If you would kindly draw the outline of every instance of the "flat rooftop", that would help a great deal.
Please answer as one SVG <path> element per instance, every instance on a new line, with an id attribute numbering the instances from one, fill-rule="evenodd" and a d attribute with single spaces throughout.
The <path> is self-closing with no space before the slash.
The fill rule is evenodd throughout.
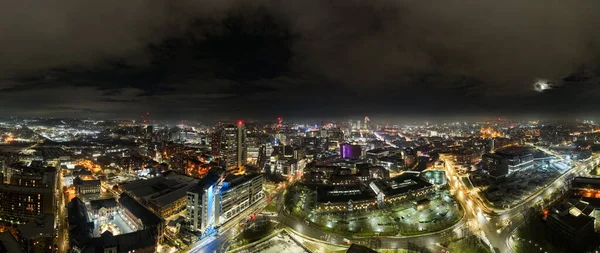
<path id="1" fill-rule="evenodd" d="M 576 232 L 581 230 L 590 223 L 594 223 L 594 218 L 590 217 L 586 215 L 576 214 L 570 212 L 564 215 L 560 215 L 552 212 L 548 215 L 547 221 L 553 221 L 556 223 L 561 224 L 561 227 L 566 228 L 570 233 Z"/>
<path id="2" fill-rule="evenodd" d="M 102 208 L 102 207 L 107 208 L 113 208 L 117 206 L 117 202 L 116 199 L 112 198 L 106 198 L 108 199 L 103 199 L 91 200 L 90 202 L 90 206 L 92 210 L 98 210 Z"/>
<path id="3" fill-rule="evenodd" d="M 72 155 L 71 152 L 65 151 L 65 150 L 61 148 L 49 147 L 45 147 L 41 148 L 36 148 L 34 149 L 40 152 L 44 160 L 55 159 L 61 157 L 69 156 Z"/>
<path id="4" fill-rule="evenodd" d="M 19 243 L 18 242 L 12 235 L 10 232 L 7 231 L 5 232 L 0 233 L 0 252 L 21 252 L 21 248 Z"/>
<path id="5" fill-rule="evenodd" d="M 404 174 L 398 176 L 387 180 L 383 180 L 375 181 L 374 182 L 379 189 L 384 192 L 385 196 L 393 196 L 408 193 L 409 191 L 413 191 L 421 189 L 432 186 L 432 184 L 424 180 L 416 175 L 404 173 Z"/>
<path id="6" fill-rule="evenodd" d="M 163 219 L 149 210 L 145 207 L 126 194 L 121 194 L 119 199 L 119 203 L 124 207 L 128 209 L 132 214 L 142 221 L 142 223 L 146 225 L 153 226 L 163 221 Z"/>
<path id="7" fill-rule="evenodd" d="M 51 237 L 55 231 L 54 224 L 54 215 L 45 215 L 37 217 L 32 221 L 27 223 L 19 226 L 18 229 L 21 233 L 24 238 L 33 239 L 39 237 Z"/>
<path id="8" fill-rule="evenodd" d="M 221 177 L 224 172 L 224 170 L 220 169 L 215 169 L 213 168 L 201 179 L 192 187 L 189 189 L 189 193 L 190 192 L 196 193 L 201 195 L 205 192 L 205 188 L 206 189 L 218 182 L 219 178 Z"/>
<path id="9" fill-rule="evenodd" d="M 600 189 L 600 178 L 580 177 L 575 177 L 572 182 L 572 187 L 574 188 L 593 189 Z"/>
<path id="10" fill-rule="evenodd" d="M 255 173 L 246 173 L 248 174 L 238 175 L 233 175 L 231 174 L 226 176 L 223 183 L 227 183 L 229 188 L 231 188 L 249 181 L 253 179 L 261 176 L 261 174 Z"/>
<path id="11" fill-rule="evenodd" d="M 367 153 L 376 154 L 382 153 L 388 151 L 390 151 L 382 148 L 376 148 L 374 149 L 368 150 L 366 151 Z"/>
<path id="12" fill-rule="evenodd" d="M 510 147 L 503 148 L 495 151 L 495 154 L 502 155 L 513 155 L 511 156 L 518 155 L 525 155 L 532 154 L 532 152 L 529 148 L 522 146 L 508 146 Z"/>
<path id="13" fill-rule="evenodd" d="M 368 189 L 367 187 L 355 186 L 319 186 L 317 190 L 317 199 L 318 203 L 324 203 L 329 202 L 333 203 L 348 202 L 349 200 L 356 201 L 371 200 L 375 200 L 375 195 L 372 190 Z"/>
<path id="14" fill-rule="evenodd" d="M 186 192 L 192 187 L 197 184 L 198 180 L 194 178 L 186 176 L 174 174 L 171 174 L 166 177 L 157 177 L 147 180 L 137 180 L 121 184 L 120 187 L 126 192 L 132 195 L 136 198 L 154 202 L 161 207 L 186 196 Z"/>

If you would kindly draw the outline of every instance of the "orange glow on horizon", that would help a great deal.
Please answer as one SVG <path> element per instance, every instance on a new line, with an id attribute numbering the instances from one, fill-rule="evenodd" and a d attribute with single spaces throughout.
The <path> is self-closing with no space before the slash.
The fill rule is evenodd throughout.
<path id="1" fill-rule="evenodd" d="M 502 133 L 499 132 L 490 127 L 486 127 L 488 128 L 481 128 L 480 131 L 480 135 L 484 138 L 492 138 L 501 137 L 503 136 Z"/>

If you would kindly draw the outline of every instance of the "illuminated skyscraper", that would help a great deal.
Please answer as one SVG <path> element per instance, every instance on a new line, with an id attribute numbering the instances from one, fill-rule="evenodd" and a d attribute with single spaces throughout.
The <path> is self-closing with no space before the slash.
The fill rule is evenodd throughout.
<path id="1" fill-rule="evenodd" d="M 232 224 L 239 222 L 239 217 L 243 218 L 261 208 L 264 207 L 264 194 L 262 190 L 264 180 L 262 174 L 230 175 L 226 175 L 219 171 L 211 171 L 208 175 L 199 182 L 198 185 L 190 189 L 187 193 L 187 209 L 186 218 L 189 223 L 188 228 L 192 231 L 200 232 L 206 235 L 213 232 L 213 228 L 222 226 L 227 223 Z"/>
<path id="2" fill-rule="evenodd" d="M 235 125 L 231 124 L 218 129 L 213 135 L 212 140 L 212 151 L 214 155 L 218 155 L 227 169 L 236 168 L 241 168 L 246 164 L 247 154 L 246 131 L 245 126 L 241 120 Z"/>

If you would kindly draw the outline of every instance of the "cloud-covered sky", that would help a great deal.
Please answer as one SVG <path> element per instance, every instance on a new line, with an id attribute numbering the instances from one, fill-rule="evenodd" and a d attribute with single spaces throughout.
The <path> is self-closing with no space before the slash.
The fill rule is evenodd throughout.
<path id="1" fill-rule="evenodd" d="M 598 71 L 600 16 L 596 13 L 600 6 L 597 1 L 495 0 L 452 1 L 424 0 L 357 0 L 335 1 L 311 0 L 126 0 L 87 1 L 58 0 L 50 2 L 14 1 L 0 9 L 0 116 L 68 116 L 114 118 L 134 118 L 150 110 L 157 118 L 174 119 L 266 118 L 281 116 L 305 118 L 336 117 L 371 114 L 429 117 L 464 115 L 496 115 L 541 114 L 548 115 L 593 114 L 600 106 L 594 99 L 600 94 Z M 536 92 L 533 84 L 539 79 L 551 81 L 551 89 Z"/>

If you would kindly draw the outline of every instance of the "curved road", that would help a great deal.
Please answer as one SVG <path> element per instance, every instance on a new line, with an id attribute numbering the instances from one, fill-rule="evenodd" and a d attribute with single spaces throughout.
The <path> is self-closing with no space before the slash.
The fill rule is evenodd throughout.
<path id="1" fill-rule="evenodd" d="M 438 242 L 449 240 L 452 233 L 461 233 L 470 232 L 480 237 L 493 248 L 493 252 L 513 252 L 508 244 L 510 237 L 522 220 L 522 215 L 528 208 L 537 204 L 546 204 L 561 195 L 559 189 L 568 186 L 568 182 L 572 176 L 582 175 L 583 171 L 600 163 L 600 157 L 595 157 L 582 163 L 578 162 L 555 180 L 541 188 L 517 205 L 509 209 L 500 209 L 488 206 L 484 200 L 476 193 L 469 193 L 459 179 L 450 162 L 445 162 L 450 187 L 456 191 L 457 200 L 463 208 L 465 214 L 461 220 L 449 228 L 439 231 L 421 235 L 400 237 L 384 236 L 369 238 L 349 238 L 352 242 L 370 246 L 374 248 L 407 248 L 409 243 L 432 249 L 436 249 Z M 283 211 L 283 195 L 284 191 L 280 191 L 276 198 L 278 213 L 277 220 L 300 234 L 318 241 L 324 241 L 339 245 L 345 245 L 347 240 L 343 235 L 324 231 L 308 222 L 296 220 Z M 224 231 L 221 235 L 196 244 L 192 246 L 190 252 L 223 252 L 226 248 L 221 245 L 234 235 L 229 231 Z"/>
<path id="2" fill-rule="evenodd" d="M 346 237 L 342 235 L 325 231 L 312 223 L 308 223 L 297 220 L 284 212 L 280 212 L 278 216 L 278 221 L 283 224 L 289 227 L 298 233 L 311 238 L 322 241 L 325 241 L 332 244 L 345 245 L 346 243 L 345 239 L 349 239 L 354 243 L 358 243 L 364 245 L 371 245 L 375 248 L 385 248 L 389 249 L 400 248 L 407 248 L 408 243 L 412 243 L 424 247 L 435 247 L 435 243 L 448 239 L 455 229 L 459 228 L 465 224 L 465 217 L 455 224 L 450 227 L 443 230 L 422 235 L 408 236 L 403 236 L 399 237 L 395 236 L 382 236 L 369 238 L 367 237 L 360 238 L 352 237 Z"/>
<path id="3" fill-rule="evenodd" d="M 488 206 L 477 193 L 469 193 L 466 188 L 458 178 L 457 174 L 454 170 L 451 161 L 445 160 L 446 167 L 451 185 L 455 190 L 468 193 L 463 195 L 463 198 L 459 192 L 459 201 L 465 202 L 466 206 L 470 206 L 476 217 L 475 222 L 480 232 L 479 234 L 477 229 L 471 231 L 477 234 L 500 252 L 513 252 L 508 243 L 508 239 L 520 224 L 522 220 L 522 215 L 528 208 L 538 204 L 543 205 L 547 205 L 562 195 L 564 188 L 568 186 L 572 177 L 583 175 L 585 170 L 600 163 L 600 157 L 596 157 L 580 162 L 575 162 L 574 166 L 568 170 L 551 182 L 542 187 L 518 204 L 511 208 L 507 209 L 501 209 Z M 559 157 L 560 154 L 541 148 L 541 150 Z M 477 206 L 477 211 L 473 210 Z"/>

